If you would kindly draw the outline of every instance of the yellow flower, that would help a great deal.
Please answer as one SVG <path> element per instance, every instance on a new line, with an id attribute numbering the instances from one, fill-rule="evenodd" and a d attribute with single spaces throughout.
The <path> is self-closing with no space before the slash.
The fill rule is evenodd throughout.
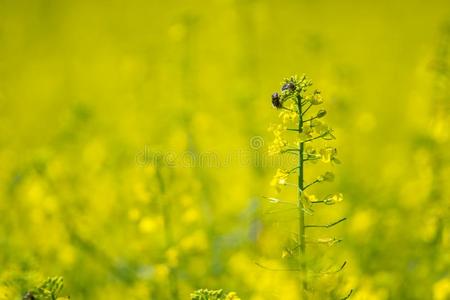
<path id="1" fill-rule="evenodd" d="M 296 110 L 296 105 L 293 103 L 292 103 L 287 107 L 288 108 L 281 111 L 280 110 L 279 116 L 281 119 L 283 124 L 287 124 L 286 123 L 295 121 L 298 116 L 298 114 Z"/>
<path id="2" fill-rule="evenodd" d="M 315 90 L 312 95 L 308 99 L 311 104 L 314 105 L 318 105 L 322 103 L 323 103 L 323 99 L 319 90 Z"/>
<path id="3" fill-rule="evenodd" d="M 297 145 L 306 141 L 312 138 L 313 137 L 312 134 L 314 131 L 313 127 L 307 124 L 305 124 L 302 129 L 302 133 L 301 131 L 298 136 L 298 140 Z"/>
<path id="4" fill-rule="evenodd" d="M 321 121 L 316 119 L 316 120 L 311 121 L 311 126 L 316 134 L 321 135 L 322 135 L 330 131 L 330 129 L 328 125 Z"/>
<path id="5" fill-rule="evenodd" d="M 241 300 L 237 295 L 235 292 L 230 292 L 226 295 L 225 300 Z"/>
<path id="6" fill-rule="evenodd" d="M 284 258 L 292 256 L 292 251 L 290 249 L 286 248 L 284 249 L 283 249 L 281 257 L 284 259 Z"/>
<path id="7" fill-rule="evenodd" d="M 442 300 L 449 299 L 450 295 L 450 279 L 448 278 L 444 278 L 434 284 L 433 289 L 433 299 L 438 300 Z"/>
<path id="8" fill-rule="evenodd" d="M 276 173 L 271 182 L 271 186 L 273 186 L 278 190 L 276 191 L 280 191 L 280 186 L 286 185 L 289 174 L 289 172 L 285 170 L 279 169 L 278 169 Z"/>
<path id="9" fill-rule="evenodd" d="M 332 205 L 343 201 L 343 194 L 341 193 L 337 193 L 335 194 L 331 194 L 327 196 L 323 199 L 323 202 L 328 205 Z"/>
<path id="10" fill-rule="evenodd" d="M 312 203 L 317 202 L 318 200 L 318 199 L 315 195 L 306 193 L 307 192 L 303 192 L 302 194 L 305 201 L 311 204 Z"/>
<path id="11" fill-rule="evenodd" d="M 276 124 L 271 124 L 268 129 L 269 132 L 271 132 L 277 137 L 281 136 L 282 132 L 287 128 L 285 126 L 281 124 L 275 125 Z"/>
<path id="12" fill-rule="evenodd" d="M 276 137 L 272 143 L 270 146 L 269 144 L 268 153 L 271 157 L 271 155 L 279 154 L 287 144 L 287 141 L 283 139 L 280 137 Z"/>
<path id="13" fill-rule="evenodd" d="M 318 153 L 317 150 L 310 146 L 306 146 L 305 149 L 304 154 L 307 154 L 303 156 L 305 157 L 304 158 L 313 161 L 311 162 L 316 162 L 316 160 L 321 158 L 321 154 Z"/>
<path id="14" fill-rule="evenodd" d="M 273 125 L 269 126 L 268 131 L 273 133 L 275 137 L 275 138 L 270 146 L 269 144 L 268 153 L 271 157 L 271 155 L 279 154 L 282 150 L 287 144 L 287 141 L 282 138 L 282 133 L 286 128 L 286 127 L 280 124 L 278 125 Z"/>
<path id="15" fill-rule="evenodd" d="M 321 149 L 320 152 L 321 158 L 323 162 L 327 163 L 332 162 L 339 163 L 339 159 L 338 161 L 336 157 L 337 156 L 337 152 L 336 148 L 328 147 L 327 148 Z"/>
<path id="16" fill-rule="evenodd" d="M 157 223 L 155 219 L 150 217 L 144 217 L 139 223 L 139 229 L 144 233 L 149 233 L 154 231 L 155 230 L 156 230 L 158 224 Z"/>

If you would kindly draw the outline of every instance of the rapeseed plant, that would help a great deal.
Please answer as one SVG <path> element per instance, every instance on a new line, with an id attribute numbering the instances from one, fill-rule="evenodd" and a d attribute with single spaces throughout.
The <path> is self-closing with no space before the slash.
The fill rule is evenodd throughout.
<path id="1" fill-rule="evenodd" d="M 308 299 L 309 295 L 314 295 L 314 290 L 308 286 L 312 275 L 318 275 L 310 272 L 307 263 L 307 243 L 314 243 L 332 245 L 341 241 L 336 238 L 329 238 L 309 239 L 307 230 L 315 228 L 330 228 L 346 220 L 346 218 L 342 218 L 329 224 L 311 224 L 306 221 L 305 215 L 313 215 L 316 205 L 322 204 L 327 205 L 333 205 L 342 201 L 344 196 L 340 193 L 330 194 L 319 197 L 309 193 L 309 188 L 317 184 L 334 181 L 334 173 L 328 171 L 307 183 L 305 179 L 306 164 L 320 161 L 324 163 L 339 164 L 336 148 L 330 146 L 320 147 L 315 146 L 313 142 L 334 140 L 335 136 L 332 129 L 322 120 L 327 114 L 326 110 L 320 109 L 312 113 L 313 108 L 323 103 L 323 99 L 319 90 L 308 91 L 313 83 L 305 76 L 293 76 L 283 81 L 280 93 L 276 92 L 272 94 L 272 104 L 279 112 L 280 124 L 269 126 L 269 131 L 273 132 L 275 137 L 273 142 L 269 147 L 269 155 L 284 154 L 298 156 L 297 165 L 289 169 L 278 169 L 271 183 L 279 193 L 283 187 L 294 187 L 297 191 L 296 205 L 298 213 L 298 230 L 295 246 L 284 250 L 282 257 L 292 256 L 296 252 L 298 268 L 291 270 L 299 272 L 299 283 L 302 299 Z M 276 203 L 282 201 L 272 196 L 269 201 Z M 336 272 L 340 271 L 346 264 L 345 262 Z M 295 183 L 290 182 L 295 175 Z M 350 297 L 351 291 L 344 299 Z M 320 272 L 327 275 L 331 272 Z"/>
<path id="2" fill-rule="evenodd" d="M 29 291 L 23 296 L 23 300 L 59 300 L 70 299 L 67 297 L 58 296 L 63 287 L 63 277 L 52 277 L 47 279 L 38 286 Z"/>
<path id="3" fill-rule="evenodd" d="M 230 292 L 225 294 L 225 293 L 222 289 L 218 290 L 199 289 L 192 293 L 191 294 L 191 299 L 194 300 L 240 300 L 240 299 L 235 292 Z"/>

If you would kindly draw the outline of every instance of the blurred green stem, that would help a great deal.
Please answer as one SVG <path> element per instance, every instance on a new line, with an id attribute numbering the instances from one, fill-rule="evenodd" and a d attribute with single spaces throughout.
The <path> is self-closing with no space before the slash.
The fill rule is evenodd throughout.
<path id="1" fill-rule="evenodd" d="M 171 223 L 169 204 L 165 199 L 161 197 L 161 205 L 163 221 L 165 238 L 166 246 L 166 251 L 172 247 L 173 243 L 173 235 Z M 178 285 L 178 275 L 176 267 L 169 266 L 169 288 L 172 300 L 179 300 Z M 157 180 L 158 180 L 161 194 L 164 198 L 165 193 L 165 186 L 163 178 L 161 172 L 159 165 L 156 169 Z"/>

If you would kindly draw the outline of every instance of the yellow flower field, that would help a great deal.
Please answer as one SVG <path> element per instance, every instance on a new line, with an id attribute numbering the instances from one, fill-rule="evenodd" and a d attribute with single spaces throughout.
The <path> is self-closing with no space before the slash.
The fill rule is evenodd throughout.
<path id="1" fill-rule="evenodd" d="M 0 299 L 71 299 L 238 300 L 343 299 L 366 300 L 450 300 L 450 1 L 372 1 L 218 0 L 206 1 L 84 0 L 72 1 L 28 0 L 0 0 Z"/>

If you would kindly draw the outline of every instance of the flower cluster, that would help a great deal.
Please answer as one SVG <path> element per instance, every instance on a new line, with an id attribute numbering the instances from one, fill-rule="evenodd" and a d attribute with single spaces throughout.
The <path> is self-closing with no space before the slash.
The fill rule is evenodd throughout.
<path id="1" fill-rule="evenodd" d="M 299 79 L 297 76 L 293 76 L 284 80 L 282 84 L 281 93 L 276 92 L 272 94 L 272 104 L 275 108 L 280 109 L 285 108 L 285 103 L 289 100 L 296 97 L 296 96 L 305 91 L 308 87 L 312 85 L 312 82 L 305 77 L 307 76 L 303 76 Z M 313 100 L 312 98 L 319 99 L 313 96 L 309 97 Z"/>
<path id="2" fill-rule="evenodd" d="M 282 150 L 286 147 L 288 143 L 284 138 L 282 135 L 283 133 L 286 129 L 286 127 L 281 124 L 277 124 L 279 125 L 273 125 L 269 126 L 268 131 L 273 133 L 274 137 L 273 143 L 269 145 L 269 155 L 273 155 L 281 153 Z"/>
<path id="3" fill-rule="evenodd" d="M 218 290 L 199 289 L 192 293 L 191 294 L 191 299 L 194 300 L 240 300 L 240 299 L 235 292 L 230 292 L 226 294 L 225 293 L 222 289 Z"/>
<path id="4" fill-rule="evenodd" d="M 314 240 L 309 239 L 305 229 L 311 228 L 328 228 L 336 225 L 347 219 L 343 218 L 330 224 L 308 224 L 304 214 L 310 215 L 314 214 L 313 206 L 321 204 L 326 205 L 333 205 L 343 201 L 343 195 L 339 193 L 329 194 L 322 196 L 311 195 L 308 189 L 313 185 L 332 181 L 336 178 L 333 173 L 328 171 L 316 177 L 310 182 L 305 182 L 305 163 L 309 162 L 314 163 L 321 162 L 325 163 L 340 164 L 336 148 L 328 146 L 328 141 L 335 139 L 333 131 L 323 119 L 327 115 L 327 111 L 316 107 L 323 103 L 321 92 L 317 90 L 309 91 L 312 82 L 304 76 L 300 77 L 294 76 L 284 80 L 281 85 L 281 91 L 272 94 L 271 103 L 279 112 L 280 124 L 269 126 L 269 131 L 273 133 L 274 139 L 269 148 L 269 155 L 280 154 L 296 155 L 299 163 L 290 170 L 278 169 L 270 184 L 279 192 L 285 187 L 296 187 L 298 194 L 297 201 L 299 229 L 297 243 L 293 248 L 285 248 L 282 252 L 282 258 L 290 257 L 298 251 L 299 269 L 302 275 L 300 285 L 304 299 L 308 287 L 307 276 L 308 272 L 306 262 L 306 241 L 331 246 L 342 240 L 333 237 L 329 238 L 321 238 Z M 277 198 L 267 197 L 272 204 L 285 203 L 290 201 L 283 201 Z M 295 174 L 297 178 L 289 183 L 289 178 Z M 318 147 L 315 142 L 322 141 Z"/>
<path id="5" fill-rule="evenodd" d="M 308 161 L 313 162 L 321 161 L 327 163 L 339 164 L 340 162 L 337 156 L 337 150 L 333 147 L 318 148 L 313 146 L 312 142 L 318 140 L 324 140 L 326 141 L 335 139 L 333 131 L 322 119 L 328 114 L 325 109 L 319 109 L 313 113 L 310 112 L 311 108 L 319 105 L 323 103 L 323 99 L 320 90 L 314 90 L 308 93 L 308 89 L 313 83 L 304 76 L 300 77 L 294 76 L 284 80 L 281 85 L 281 91 L 272 94 L 272 104 L 279 112 L 280 124 L 272 125 L 267 129 L 274 134 L 273 142 L 269 145 L 268 150 L 269 155 L 298 152 L 300 145 L 304 145 L 303 150 L 301 154 L 304 162 Z M 282 184 L 278 184 L 281 174 L 279 169 L 271 184 L 279 191 Z M 290 173 L 283 173 L 283 179 L 287 179 Z M 291 134 L 296 132 L 296 136 Z"/>
<path id="6" fill-rule="evenodd" d="M 331 146 L 319 147 L 314 146 L 314 141 L 322 140 L 327 141 L 335 139 L 332 129 L 322 120 L 328 113 L 323 109 L 319 109 L 315 112 L 311 112 L 311 107 L 320 105 L 324 102 L 320 91 L 316 89 L 308 93 L 308 89 L 313 83 L 304 76 L 300 77 L 294 76 L 284 80 L 281 85 L 281 93 L 276 92 L 272 94 L 272 104 L 279 112 L 280 123 L 269 126 L 268 130 L 273 133 L 274 139 L 268 148 L 269 155 L 281 154 L 285 153 L 294 154 L 300 153 L 302 166 L 298 166 L 290 171 L 278 169 L 270 184 L 280 193 L 282 187 L 287 185 L 289 176 L 295 173 L 301 168 L 303 168 L 303 163 L 308 162 L 315 163 L 319 161 L 326 163 L 339 164 L 340 160 L 337 157 L 337 149 Z M 313 203 L 320 203 L 331 205 L 342 201 L 342 194 L 337 194 L 332 197 L 326 197 L 319 199 L 313 195 L 302 194 L 306 207 Z M 334 180 L 334 174 L 330 172 L 326 173 L 317 177 L 316 180 L 304 186 L 302 192 L 315 183 L 328 182 Z"/>
<path id="7" fill-rule="evenodd" d="M 48 278 L 38 286 L 27 292 L 22 298 L 26 300 L 30 299 L 30 300 L 34 299 L 51 300 L 56 299 L 60 300 L 69 299 L 68 297 L 64 297 L 58 296 L 63 287 L 63 277 L 52 277 Z"/>

